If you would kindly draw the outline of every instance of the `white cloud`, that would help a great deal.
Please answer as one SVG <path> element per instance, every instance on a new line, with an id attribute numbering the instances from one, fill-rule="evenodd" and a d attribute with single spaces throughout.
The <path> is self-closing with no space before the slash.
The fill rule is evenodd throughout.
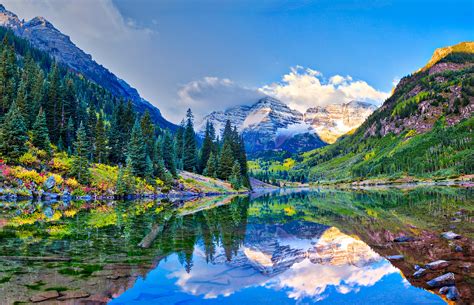
<path id="1" fill-rule="evenodd" d="M 178 109 L 182 109 L 184 113 L 175 113 L 175 121 L 179 121 L 184 115 L 186 109 L 190 107 L 198 118 L 203 116 L 213 111 L 220 110 L 224 110 L 230 107 L 238 105 L 251 104 L 255 103 L 258 99 L 264 96 L 264 94 L 255 89 L 245 87 L 237 84 L 231 80 L 226 78 L 210 77 L 204 77 L 202 79 L 190 82 L 181 87 L 178 92 L 178 101 L 179 105 Z"/>
<path id="2" fill-rule="evenodd" d="M 311 107 L 332 104 L 338 104 L 347 102 L 354 100 L 368 101 L 379 104 L 385 100 L 390 94 L 376 89 L 363 80 L 355 80 L 350 76 L 335 75 L 330 77 L 328 81 L 324 78 L 322 73 L 313 69 L 297 66 L 291 68 L 290 72 L 282 77 L 282 81 L 263 86 L 259 90 L 268 95 L 273 96 L 287 103 L 291 107 L 303 112 Z"/>

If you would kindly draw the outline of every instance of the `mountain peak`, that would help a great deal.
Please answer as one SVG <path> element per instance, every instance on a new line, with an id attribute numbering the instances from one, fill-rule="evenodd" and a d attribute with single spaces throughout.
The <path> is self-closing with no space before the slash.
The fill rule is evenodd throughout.
<path id="1" fill-rule="evenodd" d="M 25 24 L 25 26 L 29 27 L 40 26 L 53 29 L 56 29 L 47 19 L 41 16 L 36 16 Z"/>
<path id="2" fill-rule="evenodd" d="M 430 68 L 440 61 L 441 60 L 451 54 L 456 53 L 473 53 L 474 55 L 474 42 L 466 41 L 467 42 L 462 42 L 452 46 L 437 48 L 434 52 L 431 58 L 427 64 L 422 68 L 418 71 L 424 71 Z"/>

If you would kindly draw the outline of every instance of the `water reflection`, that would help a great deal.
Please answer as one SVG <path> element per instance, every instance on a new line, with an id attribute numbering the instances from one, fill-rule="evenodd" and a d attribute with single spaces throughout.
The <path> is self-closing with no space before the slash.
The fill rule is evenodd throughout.
<path id="1" fill-rule="evenodd" d="M 462 269 L 472 258 L 472 192 L 468 190 L 442 189 L 418 189 L 346 192 L 332 190 L 261 195 L 251 199 L 244 197 L 215 197 L 186 202 L 134 202 L 10 203 L 3 203 L 0 217 L 0 292 L 5 304 L 24 301 L 48 291 L 58 291 L 57 295 L 46 301 L 61 304 L 59 300 L 69 298 L 69 304 L 158 304 L 240 304 L 257 303 L 306 304 L 315 302 L 337 304 L 366 304 L 376 302 L 384 304 L 432 304 L 445 303 L 440 297 L 414 286 L 426 288 L 424 279 L 412 279 L 413 266 L 449 256 L 452 263 L 449 268 L 461 279 L 456 283 L 466 303 L 470 301 L 469 269 Z M 464 248 L 462 253 L 451 254 L 452 245 L 439 238 L 439 233 L 452 227 L 455 222 L 457 232 L 469 237 L 456 242 Z M 400 234 L 416 235 L 416 242 L 396 244 L 391 241 Z M 385 257 L 395 254 L 404 254 L 405 260 L 390 263 Z"/>

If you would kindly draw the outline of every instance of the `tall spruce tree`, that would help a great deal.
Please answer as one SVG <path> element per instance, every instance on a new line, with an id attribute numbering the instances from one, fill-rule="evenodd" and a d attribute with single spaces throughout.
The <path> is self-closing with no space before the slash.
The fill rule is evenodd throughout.
<path id="1" fill-rule="evenodd" d="M 183 168 L 184 170 L 193 172 L 196 171 L 197 165 L 197 147 L 196 138 L 193 125 L 193 114 L 189 108 L 186 115 L 186 125 L 184 133 L 183 161 Z"/>
<path id="2" fill-rule="evenodd" d="M 0 151 L 2 155 L 12 159 L 15 161 L 28 150 L 25 144 L 28 139 L 27 130 L 23 117 L 19 108 L 15 101 L 11 105 L 9 110 L 5 116 L 4 121 L 0 129 Z"/>
<path id="3" fill-rule="evenodd" d="M 211 152 L 209 157 L 205 168 L 203 174 L 210 177 L 215 178 L 217 178 L 218 165 L 218 161 L 216 155 L 212 152 Z"/>
<path id="4" fill-rule="evenodd" d="M 33 125 L 32 134 L 32 144 L 36 147 L 45 151 L 48 152 L 50 151 L 50 142 L 48 130 L 46 122 L 46 118 L 43 110 L 40 108 L 39 112 Z"/>
<path id="5" fill-rule="evenodd" d="M 104 121 L 101 114 L 99 114 L 99 118 L 97 120 L 95 128 L 95 161 L 99 163 L 105 163 L 107 159 L 107 140 L 105 126 Z"/>
<path id="6" fill-rule="evenodd" d="M 230 180 L 232 187 L 237 190 L 241 188 L 241 181 L 242 183 L 241 176 L 241 172 L 240 165 L 238 161 L 239 160 L 235 160 L 232 168 L 232 172 L 229 180 Z"/>
<path id="7" fill-rule="evenodd" d="M 200 174 L 201 173 L 202 173 L 206 167 L 211 153 L 212 153 L 214 144 L 214 139 L 215 135 L 213 130 L 213 126 L 211 122 L 207 121 L 206 123 L 206 127 L 205 134 L 200 154 L 199 165 L 198 169 Z"/>
<path id="8" fill-rule="evenodd" d="M 150 156 L 154 155 L 153 154 L 153 148 L 155 136 L 155 127 L 152 121 L 149 111 L 147 110 L 142 117 L 140 121 L 140 123 L 145 143 L 146 143 L 147 149 L 147 154 Z"/>
<path id="9" fill-rule="evenodd" d="M 88 142 L 88 138 L 86 133 L 85 126 L 81 123 L 76 134 L 76 141 L 74 142 L 75 152 L 71 169 L 71 174 L 81 183 L 86 184 L 90 181 L 89 159 L 88 161 L 89 150 L 88 152 L 90 146 Z"/>
<path id="10" fill-rule="evenodd" d="M 174 151 L 173 142 L 170 134 L 167 130 L 164 135 L 162 150 L 164 164 L 165 166 L 172 175 L 173 177 L 177 177 L 176 165 L 174 157 Z"/>
<path id="11" fill-rule="evenodd" d="M 219 160 L 218 177 L 227 181 L 232 173 L 232 169 L 234 164 L 234 159 L 233 155 L 232 144 L 230 140 L 226 140 L 228 141 L 224 141 L 223 147 L 221 151 L 221 154 Z"/>
<path id="12" fill-rule="evenodd" d="M 139 120 L 137 119 L 134 125 L 132 130 L 128 147 L 127 156 L 128 157 L 132 172 L 134 175 L 143 177 L 145 173 L 146 165 L 146 144 L 143 138 L 141 127 Z"/>
<path id="13" fill-rule="evenodd" d="M 176 134 L 174 138 L 174 143 L 175 157 L 176 167 L 179 169 L 183 169 L 183 160 L 184 142 L 184 138 L 185 124 L 184 119 L 179 126 L 176 132 Z"/>

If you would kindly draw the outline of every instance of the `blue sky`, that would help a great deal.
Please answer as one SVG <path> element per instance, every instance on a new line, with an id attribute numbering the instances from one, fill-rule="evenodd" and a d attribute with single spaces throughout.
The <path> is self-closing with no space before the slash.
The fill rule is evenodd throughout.
<path id="1" fill-rule="evenodd" d="M 193 0 L 183 1 L 121 0 L 85 1 L 51 0 L 40 1 L 24 0 L 7 0 L 4 6 L 26 19 L 39 15 L 44 16 L 99 62 L 138 89 L 142 95 L 160 108 L 165 116 L 176 122 L 190 105 L 199 114 L 239 104 L 249 104 L 263 92 L 280 98 L 302 111 L 306 106 L 342 101 L 356 97 L 380 102 L 393 86 L 393 81 L 416 70 L 427 62 L 435 48 L 474 39 L 474 1 L 239 1 L 213 0 L 201 1 Z M 331 83 L 331 76 L 343 76 L 342 81 Z"/>

